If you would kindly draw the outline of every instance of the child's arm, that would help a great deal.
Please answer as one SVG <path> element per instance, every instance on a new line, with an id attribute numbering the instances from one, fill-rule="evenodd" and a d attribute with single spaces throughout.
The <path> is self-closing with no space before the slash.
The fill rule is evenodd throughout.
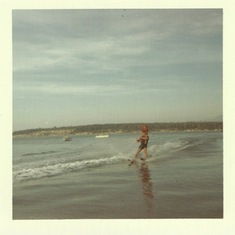
<path id="1" fill-rule="evenodd" d="M 141 139 L 145 141 L 145 145 L 147 143 L 149 136 L 148 138 L 148 134 L 143 134 L 145 135 L 142 135 Z"/>
<path id="2" fill-rule="evenodd" d="M 137 143 L 138 142 L 142 140 L 147 140 L 148 139 L 148 135 L 144 134 L 143 134 L 137 139 Z"/>
<path id="3" fill-rule="evenodd" d="M 141 136 L 135 141 L 140 142 L 138 141 L 142 140 L 143 135 L 139 135 Z"/>

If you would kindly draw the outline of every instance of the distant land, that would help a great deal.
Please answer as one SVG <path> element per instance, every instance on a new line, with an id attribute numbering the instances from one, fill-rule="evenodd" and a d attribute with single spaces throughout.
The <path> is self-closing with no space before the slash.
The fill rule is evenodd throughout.
<path id="1" fill-rule="evenodd" d="M 107 133 L 111 134 L 126 133 L 132 133 L 139 132 L 140 128 L 143 124 L 147 124 L 150 132 L 159 132 L 182 131 L 223 131 L 223 121 L 217 122 L 178 122 L 156 123 L 130 123 L 108 124 L 98 124 L 77 126 L 59 127 L 54 126 L 53 128 L 42 128 L 22 130 L 13 132 L 13 137 L 20 136 L 27 136 L 31 137 L 42 136 L 54 136 L 77 135 L 86 135 Z"/>

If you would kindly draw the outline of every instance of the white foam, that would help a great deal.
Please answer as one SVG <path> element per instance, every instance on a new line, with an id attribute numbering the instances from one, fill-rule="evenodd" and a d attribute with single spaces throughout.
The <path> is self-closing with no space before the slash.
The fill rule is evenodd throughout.
<path id="1" fill-rule="evenodd" d="M 178 141 L 174 142 L 167 142 L 163 144 L 149 146 L 149 152 L 152 154 L 157 154 L 166 153 L 174 151 L 177 151 L 183 149 L 187 147 L 187 142 L 183 141 Z"/>
<path id="2" fill-rule="evenodd" d="M 97 167 L 112 164 L 119 162 L 124 159 L 127 159 L 123 156 L 112 156 L 114 157 L 107 158 L 97 159 L 78 161 L 67 163 L 59 163 L 51 165 L 46 165 L 38 167 L 25 169 L 17 170 L 13 173 L 13 177 L 14 181 L 20 181 L 32 179 L 37 179 L 39 178 L 53 176 L 61 174 L 75 171 L 80 170 L 86 168 Z"/>

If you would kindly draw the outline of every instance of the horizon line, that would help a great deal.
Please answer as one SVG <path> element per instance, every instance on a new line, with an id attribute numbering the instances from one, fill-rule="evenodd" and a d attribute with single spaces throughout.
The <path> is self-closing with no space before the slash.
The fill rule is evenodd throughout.
<path id="1" fill-rule="evenodd" d="M 102 125 L 112 125 L 129 124 L 141 124 L 139 125 L 147 124 L 145 125 L 160 123 L 158 124 L 169 123 L 216 123 L 220 122 L 223 123 L 223 120 L 219 120 L 221 121 L 175 121 L 157 122 L 135 122 L 115 123 L 106 123 L 100 124 L 102 123 L 87 124 L 81 125 L 63 126 L 45 127 L 29 128 L 27 129 L 13 130 L 13 134 L 14 132 L 23 131 L 31 130 L 46 129 L 58 129 L 67 128 L 80 127 L 85 126 Z"/>

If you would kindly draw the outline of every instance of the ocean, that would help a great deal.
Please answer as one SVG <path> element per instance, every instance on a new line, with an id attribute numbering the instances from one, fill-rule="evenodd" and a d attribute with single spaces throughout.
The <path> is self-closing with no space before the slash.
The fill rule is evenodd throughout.
<path id="1" fill-rule="evenodd" d="M 139 145 L 136 141 L 138 134 L 112 134 L 107 138 L 97 138 L 93 135 L 72 136 L 72 141 L 63 141 L 63 137 L 13 137 L 13 219 L 17 220 L 24 219 L 133 219 L 200 218 L 223 218 L 223 132 L 207 132 L 169 132 L 149 133 L 150 138 L 148 146 L 148 157 L 147 161 L 138 160 L 130 167 L 128 159 L 132 159 Z"/>

